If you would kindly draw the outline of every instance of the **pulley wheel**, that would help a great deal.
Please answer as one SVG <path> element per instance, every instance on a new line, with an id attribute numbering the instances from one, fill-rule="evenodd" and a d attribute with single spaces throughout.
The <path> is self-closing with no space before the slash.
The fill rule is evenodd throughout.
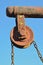
<path id="1" fill-rule="evenodd" d="M 25 48 L 31 45 L 33 41 L 33 33 L 31 29 L 27 26 L 25 26 L 26 32 L 26 38 L 20 39 L 17 38 L 20 36 L 18 32 L 17 31 L 17 27 L 14 27 L 11 31 L 10 35 L 10 39 L 13 45 L 20 48 Z"/>

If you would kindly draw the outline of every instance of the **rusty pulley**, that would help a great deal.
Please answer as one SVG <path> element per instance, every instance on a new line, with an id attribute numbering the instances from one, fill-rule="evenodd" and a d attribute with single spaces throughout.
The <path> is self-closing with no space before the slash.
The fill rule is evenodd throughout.
<path id="1" fill-rule="evenodd" d="M 17 15 L 16 22 L 16 27 L 13 28 L 11 32 L 10 37 L 11 41 L 13 44 L 14 45 L 21 48 L 25 48 L 29 46 L 30 46 L 30 45 L 33 41 L 33 33 L 31 29 L 27 26 L 25 26 L 24 19 L 24 15 Z"/>

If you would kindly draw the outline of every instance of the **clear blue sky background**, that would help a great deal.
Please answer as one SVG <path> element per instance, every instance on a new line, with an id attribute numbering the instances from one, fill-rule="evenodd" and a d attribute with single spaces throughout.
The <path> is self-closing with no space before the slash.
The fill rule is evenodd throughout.
<path id="1" fill-rule="evenodd" d="M 11 65 L 11 46 L 10 37 L 10 33 L 11 29 L 15 26 L 15 19 L 14 18 L 10 18 L 6 16 L 6 7 L 11 6 L 34 6 L 43 7 L 43 0 L 0 0 L 0 65 Z M 38 57 L 38 56 L 34 47 L 33 44 L 31 46 L 25 49 L 21 49 L 14 47 L 14 51 L 15 57 L 14 55 L 15 60 L 13 61 L 15 61 L 15 65 L 43 65 L 43 64 Z M 33 18 L 26 18 L 25 21 L 27 22 L 25 22 L 27 26 L 28 26 L 33 30 L 34 34 L 34 39 L 37 43 L 38 47 L 40 50 L 43 56 L 43 18 L 35 18 L 37 19 Z"/>

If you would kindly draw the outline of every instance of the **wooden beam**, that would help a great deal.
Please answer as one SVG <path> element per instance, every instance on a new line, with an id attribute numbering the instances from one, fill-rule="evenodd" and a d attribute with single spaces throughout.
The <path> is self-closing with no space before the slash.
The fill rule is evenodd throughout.
<path id="1" fill-rule="evenodd" d="M 6 12 L 7 16 L 12 17 L 16 17 L 18 15 L 23 15 L 27 18 L 43 18 L 43 8 L 37 7 L 23 7 L 13 6 L 15 7 L 11 6 L 13 7 L 8 7 L 6 8 Z"/>

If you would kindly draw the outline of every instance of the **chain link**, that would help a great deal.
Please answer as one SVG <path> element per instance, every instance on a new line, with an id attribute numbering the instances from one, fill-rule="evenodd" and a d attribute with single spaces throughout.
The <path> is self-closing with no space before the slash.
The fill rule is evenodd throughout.
<path id="1" fill-rule="evenodd" d="M 35 41 L 33 41 L 33 44 L 36 49 L 38 55 L 42 62 L 43 62 L 43 58 L 41 54 Z"/>
<path id="2" fill-rule="evenodd" d="M 11 56 L 11 65 L 14 65 L 14 47 L 12 43 L 11 44 L 11 49 L 12 47 Z"/>

